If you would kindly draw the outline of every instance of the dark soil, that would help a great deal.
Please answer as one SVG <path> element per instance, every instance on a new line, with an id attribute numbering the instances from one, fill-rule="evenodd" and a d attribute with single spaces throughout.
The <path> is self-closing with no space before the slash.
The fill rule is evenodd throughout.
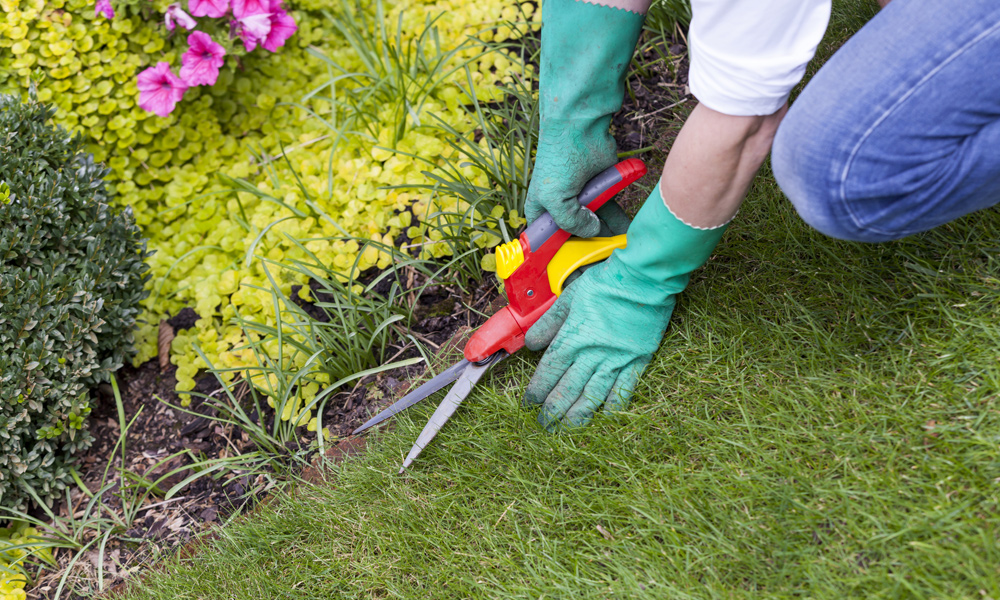
<path id="1" fill-rule="evenodd" d="M 686 44 L 680 38 L 649 45 L 640 42 L 641 51 L 637 55 L 637 62 L 643 66 L 642 70 L 633 69 L 626 82 L 627 90 L 623 109 L 613 116 L 611 130 L 617 142 L 620 154 L 644 150 L 634 156 L 647 162 L 649 173 L 641 182 L 625 189 L 615 199 L 630 215 L 634 215 L 659 177 L 665 157 L 684 121 L 696 103 L 687 86 L 688 60 Z"/>
<path id="2" fill-rule="evenodd" d="M 127 365 L 116 374 L 128 429 L 126 439 L 125 468 L 137 477 L 153 483 L 172 471 L 177 471 L 158 483 L 159 491 L 142 500 L 137 516 L 123 535 L 110 538 L 104 557 L 105 584 L 113 587 L 157 557 L 187 542 L 192 535 L 256 504 L 274 484 L 264 475 L 222 470 L 221 478 L 200 477 L 177 491 L 169 501 L 162 495 L 193 473 L 185 468 L 196 460 L 225 458 L 255 450 L 256 446 L 247 434 L 237 427 L 212 420 L 215 411 L 201 396 L 191 395 L 191 405 L 182 409 L 175 389 L 175 366 L 171 365 L 161 372 L 157 359 L 135 368 Z M 464 296 L 456 286 L 423 285 L 423 291 L 412 293 L 413 321 L 409 331 L 431 352 L 440 351 L 459 330 L 468 331 L 479 325 L 499 294 L 494 281 L 487 277 L 475 292 Z M 135 486 L 120 480 L 121 449 L 114 450 L 122 432 L 111 386 L 101 386 L 89 427 L 96 440 L 89 451 L 80 458 L 77 467 L 84 484 L 92 493 L 111 482 L 102 499 L 108 510 L 125 515 L 124 499 Z M 419 364 L 363 378 L 353 387 L 334 396 L 328 404 L 322 422 L 335 439 L 345 438 L 369 417 L 410 388 L 426 367 Z M 29 593 L 29 598 L 46 598 L 54 594 L 61 572 L 44 571 L 38 585 Z M 95 582 L 99 552 L 90 552 L 74 571 L 75 580 Z M 197 379 L 196 393 L 218 396 L 224 388 L 212 374 L 206 374 Z M 65 518 L 72 511 L 78 514 L 89 499 L 78 489 L 71 494 L 72 507 L 61 503 L 52 508 Z M 192 327 L 198 316 L 187 307 L 166 322 L 176 330 Z M 387 350 L 396 360 L 420 355 L 413 342 L 406 341 Z M 288 449 L 293 452 L 314 442 L 316 434 L 303 431 L 302 437 Z M 320 320 L 328 318 L 321 309 L 306 304 L 307 311 Z M 72 555 L 64 551 L 56 555 L 62 564 L 68 563 Z M 407 290 L 428 283 L 410 279 Z M 273 413 L 263 415 L 264 420 L 273 420 Z"/>
<path id="3" fill-rule="evenodd" d="M 125 467 L 135 475 L 152 482 L 170 471 L 179 470 L 158 485 L 165 492 L 192 473 L 184 468 L 194 460 L 223 458 L 255 449 L 248 435 L 237 428 L 211 420 L 212 409 L 195 395 L 190 406 L 180 411 L 173 364 L 161 372 L 155 359 L 137 368 L 127 367 L 117 373 L 128 429 Z M 150 494 L 123 538 L 111 537 L 104 560 L 105 586 L 115 587 L 163 554 L 187 542 L 193 535 L 255 505 L 272 485 L 265 476 L 226 471 L 218 478 L 200 477 L 165 502 L 160 494 Z M 679 40 L 646 49 L 639 61 L 645 69 L 630 73 L 624 107 L 613 119 L 612 130 L 622 153 L 648 149 L 636 155 L 648 161 L 650 174 L 643 180 L 648 186 L 633 185 L 615 199 L 633 215 L 658 177 L 662 162 L 683 120 L 694 104 L 687 90 L 687 50 Z M 396 279 L 385 278 L 374 290 L 384 295 L 394 281 L 404 291 L 423 287 L 422 293 L 410 292 L 414 317 L 409 332 L 445 364 L 459 351 L 469 333 L 484 320 L 480 313 L 491 314 L 503 304 L 494 278 L 488 278 L 472 293 L 464 295 L 455 286 L 425 285 L 416 272 L 405 273 Z M 411 388 L 425 370 L 423 363 L 361 379 L 352 389 L 336 394 L 328 404 L 322 421 L 332 434 L 345 441 L 331 450 L 333 457 L 361 450 L 364 441 L 347 437 L 356 427 Z M 97 441 L 77 465 L 83 482 L 92 492 L 97 491 L 122 428 L 109 386 L 102 386 L 100 398 L 92 416 L 91 429 Z M 115 454 L 106 480 L 115 484 L 103 497 L 110 510 L 122 509 L 122 484 L 117 475 L 122 458 L 120 448 Z M 84 588 L 96 581 L 98 552 L 91 550 L 73 575 Z M 49 598 L 54 592 L 61 572 L 46 571 L 28 598 Z M 199 316 L 187 307 L 166 322 L 176 331 L 192 327 Z M 221 393 L 222 387 L 212 375 L 200 377 L 195 391 L 205 394 Z M 64 516 L 79 511 L 88 499 L 78 490 L 71 496 L 72 506 L 53 507 Z M 413 343 L 399 344 L 388 353 L 397 359 L 420 355 Z M 299 304 L 313 317 L 324 321 L 327 317 L 316 305 Z M 315 438 L 309 432 L 297 442 L 308 446 Z M 56 556 L 64 566 L 71 556 L 64 551 Z M 182 453 L 160 465 L 156 464 L 175 453 Z M 370 284 L 377 273 L 363 281 Z"/>
<path id="4" fill-rule="evenodd" d="M 659 44 L 646 50 L 639 61 L 644 65 L 642 71 L 633 70 L 627 81 L 627 94 L 623 110 L 613 116 L 612 131 L 618 143 L 619 152 L 629 152 L 652 146 L 662 150 L 669 148 L 674 136 L 664 136 L 665 128 L 675 133 L 693 104 L 689 105 L 687 101 L 691 99 L 687 83 L 688 60 L 685 46 L 679 43 L 669 45 Z"/>

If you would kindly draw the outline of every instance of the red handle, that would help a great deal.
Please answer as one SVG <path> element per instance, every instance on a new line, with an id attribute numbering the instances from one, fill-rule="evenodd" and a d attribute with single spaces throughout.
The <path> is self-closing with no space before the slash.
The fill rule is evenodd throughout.
<path id="1" fill-rule="evenodd" d="M 540 230 L 534 222 L 520 237 L 525 260 L 504 282 L 509 304 L 494 315 L 476 331 L 465 347 L 464 357 L 472 362 L 478 362 L 487 358 L 502 348 L 511 354 L 524 346 L 524 334 L 557 299 L 548 282 L 547 267 L 553 256 L 571 235 L 563 229 L 557 229 L 549 235 L 530 235 Z M 620 191 L 647 173 L 646 165 L 639 159 L 629 158 L 601 173 L 583 187 L 589 197 L 596 193 L 596 197 L 585 205 L 588 209 L 596 211 Z M 599 189 L 594 190 L 592 184 L 599 184 Z"/>

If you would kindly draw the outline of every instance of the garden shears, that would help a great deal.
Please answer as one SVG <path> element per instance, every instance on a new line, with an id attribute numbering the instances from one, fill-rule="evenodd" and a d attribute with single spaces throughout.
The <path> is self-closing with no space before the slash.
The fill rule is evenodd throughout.
<path id="1" fill-rule="evenodd" d="M 571 238 L 570 233 L 559 228 L 549 213 L 544 213 L 529 225 L 517 239 L 497 247 L 496 254 L 497 273 L 504 283 L 508 304 L 493 315 L 474 333 L 465 346 L 461 360 L 408 394 L 355 430 L 352 434 L 358 434 L 424 399 L 453 382 L 454 384 L 431 417 L 403 462 L 400 474 L 405 470 L 437 434 L 489 368 L 524 347 L 525 332 L 551 307 L 570 275 L 579 268 L 606 259 L 615 249 L 625 247 L 627 237 L 623 234 L 611 237 Z M 578 196 L 578 202 L 595 212 L 620 191 L 644 175 L 647 167 L 640 159 L 629 158 L 600 173 L 586 184 Z"/>

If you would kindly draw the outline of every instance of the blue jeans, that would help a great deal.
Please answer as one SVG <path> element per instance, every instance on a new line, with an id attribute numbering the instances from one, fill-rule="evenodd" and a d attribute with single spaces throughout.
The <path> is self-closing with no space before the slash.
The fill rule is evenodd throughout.
<path id="1" fill-rule="evenodd" d="M 778 129 L 772 152 L 772 165 L 778 183 L 806 222 L 825 234 L 842 239 L 871 242 L 891 240 L 930 229 L 961 216 L 1000 203 L 1000 0 L 894 0 L 842 47 L 809 82 Z"/>

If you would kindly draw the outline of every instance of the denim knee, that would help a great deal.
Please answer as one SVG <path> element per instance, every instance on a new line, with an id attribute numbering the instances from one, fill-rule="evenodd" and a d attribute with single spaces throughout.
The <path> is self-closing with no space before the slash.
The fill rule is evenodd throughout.
<path id="1" fill-rule="evenodd" d="M 964 215 L 1000 203 L 1000 155 L 995 151 L 1000 145 L 1000 120 L 982 128 L 976 135 L 966 136 L 956 149 L 935 160 L 921 158 L 929 149 L 937 151 L 941 143 L 908 146 L 912 157 L 903 152 L 897 157 L 882 148 L 894 146 L 907 147 L 905 143 L 899 143 L 891 128 L 876 132 L 850 152 L 843 142 L 859 138 L 850 128 L 831 127 L 822 120 L 824 107 L 813 107 L 807 102 L 801 102 L 790 110 L 777 131 L 771 154 L 772 169 L 778 184 L 806 223 L 827 236 L 850 241 L 867 242 L 891 241 L 930 229 Z"/>
<path id="2" fill-rule="evenodd" d="M 822 67 L 796 99 L 777 132 L 771 161 L 777 181 L 804 220 L 823 234 L 847 240 L 874 242 L 899 239 L 934 227 L 1000 202 L 1000 79 L 986 76 L 1000 55 L 1000 5 L 994 0 L 967 0 L 958 4 L 939 0 L 910 0 L 891 3 L 856 34 Z"/>
<path id="3" fill-rule="evenodd" d="M 883 241 L 878 236 L 858 226 L 838 197 L 839 186 L 832 185 L 830 175 L 836 168 L 832 150 L 838 146 L 834 143 L 826 143 L 821 133 L 825 129 L 800 105 L 791 109 L 779 127 L 772 147 L 771 162 L 774 175 L 781 189 L 789 199 L 802 219 L 813 228 L 827 236 L 852 241 Z"/>

